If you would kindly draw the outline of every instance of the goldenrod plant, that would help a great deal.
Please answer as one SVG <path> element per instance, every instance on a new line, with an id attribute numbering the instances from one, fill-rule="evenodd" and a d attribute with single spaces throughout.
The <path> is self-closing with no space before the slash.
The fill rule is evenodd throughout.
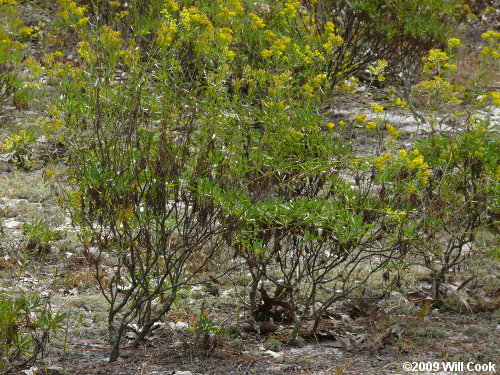
<path id="1" fill-rule="evenodd" d="M 31 36 L 36 36 L 36 32 L 31 28 L 24 27 L 23 21 L 19 17 L 17 7 L 17 2 L 13 0 L 2 0 L 0 3 L 0 113 L 3 112 L 7 104 L 12 104 L 20 108 L 27 106 L 28 96 L 26 90 L 19 76 L 20 64 L 23 58 L 26 45 L 22 43 L 22 40 Z"/>
<path id="2" fill-rule="evenodd" d="M 289 343 L 295 344 L 304 318 L 312 316 L 317 331 L 323 313 L 334 303 L 358 292 L 374 274 L 386 273 L 397 265 L 407 267 L 413 255 L 420 254 L 434 273 L 436 297 L 444 277 L 461 259 L 466 245 L 491 221 L 498 171 L 494 124 L 472 116 L 453 136 L 438 132 L 438 112 L 463 101 L 466 89 L 449 82 L 449 74 L 455 70 L 454 52 L 463 43 L 457 38 L 448 39 L 457 2 L 423 1 L 393 2 L 366 1 L 334 2 L 285 0 L 266 3 L 249 1 L 132 1 L 128 2 L 60 0 L 60 23 L 77 45 L 75 62 L 66 60 L 57 51 L 40 60 L 27 60 L 33 79 L 50 77 L 50 84 L 58 88 L 61 98 L 50 107 L 43 123 L 46 134 L 64 145 L 64 174 L 47 173 L 66 183 L 55 185 L 62 204 L 71 215 L 100 288 L 109 305 L 108 322 L 111 361 L 118 359 L 122 337 L 128 324 L 136 321 L 141 329 L 133 343 L 138 346 L 155 323 L 171 310 L 180 290 L 190 284 L 218 255 L 228 262 L 228 252 L 250 273 L 249 303 L 256 320 L 269 321 L 278 305 L 286 312 L 278 318 L 295 324 Z M 372 100 L 350 119 L 329 119 L 324 109 L 340 92 L 354 92 L 360 76 L 366 69 L 368 89 L 385 84 L 400 68 L 415 66 L 423 70 L 422 80 L 406 98 L 391 96 L 388 104 Z M 389 107 L 409 110 L 415 97 L 432 126 L 430 134 L 409 146 L 402 143 L 403 130 L 386 119 Z M 354 141 L 359 134 L 374 142 L 360 152 Z M 487 102 L 499 101 L 495 93 L 488 93 Z"/>

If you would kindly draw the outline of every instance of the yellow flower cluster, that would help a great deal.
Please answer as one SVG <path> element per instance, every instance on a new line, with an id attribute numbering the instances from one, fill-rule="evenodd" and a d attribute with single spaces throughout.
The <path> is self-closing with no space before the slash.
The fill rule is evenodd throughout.
<path id="1" fill-rule="evenodd" d="M 375 161 L 375 165 L 378 171 L 381 172 L 385 169 L 385 165 L 388 160 L 392 157 L 392 155 L 391 153 L 387 153 L 382 156 L 376 158 Z"/>
<path id="2" fill-rule="evenodd" d="M 456 38 L 449 38 L 447 44 L 448 42 L 448 47 L 451 49 L 455 48 L 462 45 L 462 41 L 460 39 Z"/>
<path id="3" fill-rule="evenodd" d="M 381 105 L 376 103 L 372 103 L 370 106 L 373 112 L 375 113 L 379 113 L 383 111 L 384 109 L 385 108 Z"/>
<path id="4" fill-rule="evenodd" d="M 292 74 L 289 70 L 279 74 L 271 76 L 271 84 L 268 90 L 269 95 L 273 97 L 278 96 L 282 94 L 287 90 L 291 89 L 291 84 Z"/>
<path id="5" fill-rule="evenodd" d="M 355 117 L 355 120 L 358 124 L 363 125 L 365 123 L 367 115 L 363 114 L 364 115 L 359 115 Z"/>
<path id="6" fill-rule="evenodd" d="M 491 30 L 482 34 L 481 37 L 487 41 L 488 45 L 481 49 L 481 55 L 486 61 L 491 62 L 496 65 L 499 65 L 500 59 L 500 32 Z"/>
<path id="7" fill-rule="evenodd" d="M 449 57 L 447 53 L 439 49 L 430 49 L 428 56 L 424 57 L 423 60 L 424 63 L 423 70 L 428 73 L 440 74 L 454 71 L 457 69 L 456 65 L 448 63 Z"/>
<path id="8" fill-rule="evenodd" d="M 126 17 L 129 13 L 129 12 L 125 10 L 126 11 L 117 12 L 114 17 L 116 19 L 114 20 L 119 20 Z"/>
<path id="9" fill-rule="evenodd" d="M 397 222 L 399 222 L 403 220 L 407 215 L 407 212 L 403 210 L 394 210 L 390 208 L 387 208 L 386 210 L 386 214 L 393 220 Z"/>
<path id="10" fill-rule="evenodd" d="M 400 135 L 396 128 L 390 124 L 386 124 L 386 129 L 391 136 L 395 139 L 397 139 L 399 136 Z"/>
<path id="11" fill-rule="evenodd" d="M 165 16 L 165 20 L 162 23 L 160 27 L 157 31 L 157 39 L 156 41 L 160 47 L 165 48 L 169 48 L 178 30 L 176 22 L 169 15 L 167 10 L 163 10 L 162 12 Z"/>
<path id="12" fill-rule="evenodd" d="M 39 121 L 45 134 L 46 138 L 52 137 L 57 134 L 64 124 L 63 115 L 60 109 L 53 105 L 47 105 L 47 116 L 39 118 Z"/>
<path id="13" fill-rule="evenodd" d="M 5 138 L 1 148 L 3 152 L 8 152 L 19 151 L 27 145 L 34 140 L 34 137 L 25 130 L 20 130 L 18 134 L 14 134 L 9 137 Z"/>
<path id="14" fill-rule="evenodd" d="M 329 53 L 333 52 L 334 48 L 342 45 L 343 44 L 343 40 L 341 36 L 333 34 L 329 34 L 327 40 L 327 42 L 322 45 L 325 50 Z"/>
<path id="15" fill-rule="evenodd" d="M 112 29 L 106 25 L 100 28 L 100 33 L 98 39 L 101 43 L 105 50 L 109 52 L 119 50 L 123 44 L 123 40 L 120 36 L 120 32 Z"/>
<path id="16" fill-rule="evenodd" d="M 406 101 L 398 97 L 395 102 L 395 105 L 405 110 L 408 110 L 409 108 L 409 107 Z"/>
<path id="17" fill-rule="evenodd" d="M 218 21 L 219 25 L 223 25 L 234 26 L 234 22 L 238 15 L 242 15 L 245 11 L 243 6 L 240 0 L 218 0 L 217 4 L 219 8 L 219 12 L 216 16 L 216 20 Z"/>
<path id="18" fill-rule="evenodd" d="M 291 38 L 283 37 L 285 38 L 276 39 L 273 43 L 269 49 L 266 49 L 262 51 L 261 52 L 262 57 L 267 58 L 274 56 L 279 58 L 279 57 L 283 56 L 285 49 L 289 46 L 291 42 Z"/>
<path id="19" fill-rule="evenodd" d="M 453 85 L 446 79 L 442 77 L 436 76 L 431 80 L 423 81 L 418 84 L 415 88 L 417 92 L 423 93 L 427 95 L 432 98 L 438 98 L 443 100 L 446 102 L 460 103 L 461 101 L 458 96 L 462 90 L 463 92 L 463 87 Z"/>
<path id="20" fill-rule="evenodd" d="M 335 33 L 336 27 L 335 29 L 335 25 L 331 22 L 329 21 L 325 23 L 324 28 L 324 33 L 327 34 L 331 34 Z"/>
<path id="21" fill-rule="evenodd" d="M 88 41 L 82 41 L 78 43 L 78 55 L 85 61 L 89 62 L 93 62 L 97 61 L 97 55 L 95 51 L 91 48 L 90 49 L 90 45 Z"/>
<path id="22" fill-rule="evenodd" d="M 196 7 L 189 7 L 191 8 L 186 8 L 182 10 L 181 15 L 181 23 L 186 31 L 200 31 L 208 29 L 213 29 L 213 25 L 205 14 L 200 13 Z"/>
<path id="23" fill-rule="evenodd" d="M 43 75 L 44 70 L 41 64 L 32 58 L 30 57 L 26 59 L 24 63 L 25 65 L 28 69 L 30 73 L 30 76 L 35 78 L 39 78 Z"/>
<path id="24" fill-rule="evenodd" d="M 377 123 L 373 121 L 371 121 L 367 123 L 365 127 L 367 128 L 365 129 L 371 130 L 375 130 L 377 127 Z"/>
<path id="25" fill-rule="evenodd" d="M 418 155 L 420 156 L 415 157 L 411 162 L 409 166 L 410 166 L 411 169 L 416 169 L 420 166 L 424 165 L 424 159 L 422 155 Z"/>
<path id="26" fill-rule="evenodd" d="M 297 11 L 300 6 L 300 2 L 297 0 L 286 0 L 283 10 L 280 13 L 281 15 L 286 16 L 292 19 L 296 18 L 297 14 Z"/>
<path id="27" fill-rule="evenodd" d="M 410 169 L 417 171 L 416 175 L 418 180 L 422 182 L 423 184 L 427 184 L 430 175 L 429 166 L 425 161 L 423 156 L 420 153 L 418 149 L 414 149 L 411 155 L 413 159 L 408 158 L 410 157 L 405 157 L 406 162 L 407 162 Z"/>
<path id="28" fill-rule="evenodd" d="M 22 36 L 30 38 L 37 38 L 40 34 L 42 31 L 43 27 L 45 27 L 45 23 L 41 22 L 39 24 L 33 27 L 24 27 L 19 30 L 19 34 Z"/>
<path id="29" fill-rule="evenodd" d="M 163 0 L 163 4 L 164 8 L 167 12 L 175 12 L 179 10 L 179 6 L 175 0 Z"/>
<path id="30" fill-rule="evenodd" d="M 325 81 L 327 77 L 326 74 L 319 74 L 311 79 L 311 80 L 302 86 L 302 93 L 304 97 L 308 98 L 312 98 L 314 95 L 313 93 L 317 90 L 319 90 L 322 85 Z"/>
<path id="31" fill-rule="evenodd" d="M 23 21 L 19 18 L 18 11 L 16 7 L 17 3 L 16 1 L 5 1 L 0 4 L 0 64 L 6 63 L 8 64 L 19 63 L 22 58 L 22 51 L 28 47 L 17 40 L 21 36 L 30 37 L 34 37 L 38 34 L 34 28 L 24 27 Z M 2 94 L 0 89 L 0 91 L 0 97 Z M 0 69 L 1 72 L 4 69 Z"/>
<path id="32" fill-rule="evenodd" d="M 309 44 L 307 44 L 302 48 L 296 43 L 294 43 L 293 47 L 295 51 L 298 56 L 302 61 L 304 64 L 309 65 L 318 60 L 323 61 L 324 57 L 321 53 L 321 52 L 317 50 L 312 48 Z"/>
<path id="33" fill-rule="evenodd" d="M 345 92 L 347 93 L 354 94 L 357 87 L 359 83 L 359 78 L 355 77 L 351 77 L 348 79 L 343 81 L 340 87 L 340 90 Z"/>
<path id="34" fill-rule="evenodd" d="M 323 46 L 327 53 L 331 53 L 335 47 L 341 46 L 343 44 L 343 40 L 341 36 L 336 34 L 335 31 L 336 30 L 334 24 L 331 22 L 326 22 L 324 28 L 324 37 L 326 41 L 322 46 Z"/>
<path id="35" fill-rule="evenodd" d="M 369 71 L 372 76 L 374 80 L 375 76 L 381 82 L 385 80 L 383 73 L 388 64 L 386 60 L 378 60 L 376 66 L 369 66 Z"/>
<path id="36" fill-rule="evenodd" d="M 235 53 L 229 49 L 231 44 L 233 40 L 232 31 L 229 27 L 224 27 L 217 30 L 218 31 L 217 35 L 218 37 L 217 39 L 219 43 L 219 49 L 220 49 L 223 56 L 228 59 L 232 59 L 235 55 Z"/>
<path id="37" fill-rule="evenodd" d="M 0 29 L 0 55 L 2 59 L 10 60 L 15 58 L 16 53 L 25 49 L 27 46 L 19 42 L 13 40 L 8 37 L 8 35 L 1 35 L 3 34 Z"/>
<path id="38" fill-rule="evenodd" d="M 67 25 L 73 28 L 79 27 L 83 26 L 87 24 L 90 18 L 84 16 L 86 11 L 86 7 L 79 7 L 76 2 L 68 0 L 58 0 L 61 10 L 59 13 L 60 17 L 65 21 L 66 21 Z"/>
<path id="39" fill-rule="evenodd" d="M 496 106 L 500 106 L 500 92 L 496 91 L 497 92 L 492 92 L 489 94 L 492 100 L 492 104 Z"/>
<path id="40" fill-rule="evenodd" d="M 263 29 L 266 26 L 263 20 L 257 15 L 253 13 L 250 13 L 249 16 L 251 18 L 252 24 L 251 28 L 255 30 L 259 29 Z"/>
<path id="41" fill-rule="evenodd" d="M 481 36 L 483 39 L 492 40 L 500 39 L 500 32 L 495 31 L 491 30 L 489 30 L 481 35 Z"/>

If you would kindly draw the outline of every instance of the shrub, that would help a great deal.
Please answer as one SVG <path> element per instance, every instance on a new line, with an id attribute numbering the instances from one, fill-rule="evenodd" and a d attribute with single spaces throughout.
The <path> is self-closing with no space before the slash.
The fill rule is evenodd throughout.
<path id="1" fill-rule="evenodd" d="M 23 52 L 26 47 L 20 41 L 24 35 L 30 34 L 30 30 L 24 27 L 22 20 L 18 17 L 18 12 L 16 8 L 16 1 L 2 1 L 0 4 L 0 113 L 5 108 L 5 104 L 9 104 L 14 97 L 14 103 L 18 107 L 24 107 L 27 103 L 27 93 L 18 74 L 19 65 L 23 57 Z"/>
<path id="2" fill-rule="evenodd" d="M 36 139 L 32 133 L 25 130 L 21 130 L 17 133 L 5 138 L 0 147 L 1 152 L 12 153 L 13 163 L 18 167 L 28 170 L 37 164 L 34 162 L 35 156 L 34 158 L 35 153 L 34 146 Z"/>
<path id="3" fill-rule="evenodd" d="M 38 359 L 44 355 L 51 338 L 61 326 L 64 316 L 58 313 L 53 313 L 48 305 L 45 305 L 37 294 L 24 292 L 17 296 L 7 292 L 0 292 L 0 373 L 7 374 L 17 372 L 31 365 Z"/>
<path id="4" fill-rule="evenodd" d="M 50 252 L 50 248 L 54 241 L 60 239 L 60 234 L 45 224 L 42 220 L 38 219 L 30 223 L 24 223 L 23 228 L 24 233 L 27 238 L 26 250 L 30 251 L 34 251 L 38 255 L 46 254 Z"/>
<path id="5" fill-rule="evenodd" d="M 378 59 L 388 60 L 392 73 L 403 73 L 407 80 L 415 71 L 419 66 L 418 61 L 430 48 L 443 44 L 453 29 L 455 18 L 460 12 L 460 0 L 446 1 L 427 0 L 395 1 L 366 0 L 346 1 L 312 1 L 306 0 L 304 4 L 313 16 L 319 29 L 327 22 L 333 22 L 344 42 L 333 50 L 333 57 L 328 67 L 329 77 L 336 81 L 343 79 L 352 74 L 362 73 L 371 64 Z"/>
<path id="6" fill-rule="evenodd" d="M 490 228 L 494 230 L 492 222 L 498 203 L 496 198 L 498 157 L 497 150 L 499 146 L 495 136 L 496 130 L 483 120 L 475 118 L 465 131 L 461 131 L 456 134 L 435 134 L 415 142 L 413 151 L 400 150 L 397 156 L 392 154 L 383 168 L 379 168 L 375 181 L 382 184 L 384 188 L 384 202 L 391 206 L 387 212 L 396 222 L 406 224 L 405 232 L 408 237 L 410 253 L 417 251 L 425 262 L 434 274 L 434 297 L 438 298 L 440 294 L 439 287 L 449 273 L 467 259 L 474 250 L 474 240 L 478 231 Z"/>
<path id="7" fill-rule="evenodd" d="M 443 255 L 435 267 L 436 286 L 461 256 L 460 249 L 470 241 L 491 202 L 493 152 L 492 136 L 479 124 L 456 139 L 446 139 L 434 134 L 411 150 L 400 150 L 394 155 L 384 149 L 396 146 L 399 132 L 379 114 L 385 109 L 374 102 L 371 108 L 378 120 L 369 122 L 362 113 L 348 124 L 327 122 L 320 110 L 340 80 L 369 66 L 371 80 L 381 80 L 388 63 L 369 51 L 379 51 L 395 56 L 415 40 L 418 54 L 437 40 L 436 25 L 443 20 L 436 10 L 452 11 L 448 2 L 424 1 L 434 11 L 418 13 L 417 1 L 385 3 L 369 1 L 322 3 L 324 8 L 289 0 L 270 4 L 233 1 L 166 2 L 158 12 L 159 2 L 132 2 L 128 13 L 111 2 L 95 2 L 93 12 L 109 12 L 92 24 L 85 15 L 85 9 L 70 1 L 61 1 L 61 19 L 78 39 L 79 66 L 57 63 L 57 57 L 35 68 L 51 72 L 62 91 L 62 98 L 48 123 L 60 126 L 67 152 L 67 179 L 72 188 L 60 190 L 61 199 L 79 228 L 88 259 L 94 266 L 101 291 L 109 302 L 108 325 L 112 361 L 118 357 L 121 337 L 128 324 L 137 320 L 141 329 L 134 342 L 137 346 L 157 320 L 170 310 L 180 288 L 190 283 L 222 248 L 222 239 L 244 261 L 252 276 L 250 300 L 256 319 L 267 319 L 280 307 L 286 311 L 280 318 L 296 321 L 290 342 L 295 342 L 303 319 L 311 313 L 317 330 L 321 315 L 336 301 L 360 289 L 375 272 L 395 269 L 408 254 Z M 353 153 L 352 135 L 365 131 L 379 140 L 374 157 Z M 437 65 L 445 57 L 436 49 L 425 62 L 426 71 L 444 75 Z M 430 232 L 441 226 L 451 232 L 446 250 Z M 443 205 L 434 205 L 441 199 L 452 207 L 453 214 Z M 457 149 L 443 147 L 455 141 Z M 142 27 L 128 27 L 137 21 Z M 354 176 L 354 185 L 345 177 Z"/>
<path id="8" fill-rule="evenodd" d="M 194 97 L 186 96 L 178 89 L 185 84 L 178 77 L 170 75 L 170 55 L 166 54 L 159 60 L 143 60 L 134 42 L 130 40 L 128 48 L 119 33 L 105 25 L 94 30 L 81 31 L 80 55 L 85 64 L 86 74 L 92 78 L 79 87 L 81 78 L 73 73 L 63 76 L 63 87 L 67 90 L 59 111 L 64 120 L 68 173 L 72 188 L 61 192 L 64 204 L 71 214 L 74 224 L 80 228 L 88 260 L 95 265 L 95 275 L 103 294 L 109 303 L 108 323 L 109 339 L 112 346 L 110 361 L 117 360 L 122 334 L 129 323 L 135 321 L 141 326 L 134 344 L 139 345 L 154 324 L 169 311 L 180 288 L 189 283 L 210 260 L 221 245 L 217 235 L 220 231 L 217 220 L 218 210 L 198 192 L 199 179 L 213 173 L 212 167 L 209 163 L 216 154 L 205 111 Z M 125 69 L 128 73 L 122 78 L 116 79 L 116 69 Z M 103 265 L 104 253 L 112 256 Z M 107 268 L 113 270 L 108 276 Z"/>

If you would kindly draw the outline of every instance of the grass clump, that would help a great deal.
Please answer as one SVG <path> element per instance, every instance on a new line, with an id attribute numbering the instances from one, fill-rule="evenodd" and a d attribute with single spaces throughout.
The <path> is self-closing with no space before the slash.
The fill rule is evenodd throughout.
<path id="1" fill-rule="evenodd" d="M 271 336 L 266 340 L 264 344 L 264 348 L 267 350 L 270 350 L 276 352 L 280 351 L 282 349 L 282 345 L 280 341 L 275 338 L 277 337 Z"/>
<path id="2" fill-rule="evenodd" d="M 431 326 L 419 326 L 411 328 L 407 331 L 407 336 L 411 338 L 446 338 L 448 335 L 445 331 L 437 327 Z"/>
<path id="3" fill-rule="evenodd" d="M 464 333 L 469 336 L 478 337 L 478 338 L 488 336 L 490 333 L 488 329 L 483 327 L 477 326 L 473 325 L 475 326 L 468 326 Z"/>

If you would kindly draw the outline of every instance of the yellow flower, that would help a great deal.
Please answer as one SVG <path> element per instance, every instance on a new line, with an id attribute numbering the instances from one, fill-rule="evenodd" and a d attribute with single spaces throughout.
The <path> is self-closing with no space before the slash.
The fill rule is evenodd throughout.
<path id="1" fill-rule="evenodd" d="M 59 0 L 62 9 L 59 13 L 62 19 L 68 23 L 70 27 L 76 28 L 76 26 L 80 26 L 86 23 L 86 21 L 82 21 L 84 15 L 87 7 L 78 7 L 77 3 L 73 1 L 63 0 Z M 86 20 L 88 21 L 88 17 Z"/>
<path id="2" fill-rule="evenodd" d="M 333 23 L 328 21 L 328 22 L 325 23 L 324 28 L 325 34 L 333 34 L 335 31 L 335 25 Z"/>
<path id="3" fill-rule="evenodd" d="M 179 6 L 176 2 L 175 0 L 164 0 L 164 4 L 170 12 L 175 12 L 179 10 Z"/>
<path id="4" fill-rule="evenodd" d="M 392 157 L 392 155 L 391 153 L 387 153 L 384 155 L 376 158 L 375 163 L 376 168 L 380 171 L 380 172 L 384 170 L 385 166 L 384 166 L 387 161 Z"/>
<path id="5" fill-rule="evenodd" d="M 452 38 L 448 39 L 448 47 L 451 48 L 455 48 L 461 45 L 462 43 L 462 41 L 460 39 L 456 38 Z"/>
<path id="6" fill-rule="evenodd" d="M 89 18 L 87 17 L 83 17 L 76 23 L 77 24 L 75 25 L 80 27 L 85 25 L 89 22 Z"/>
<path id="7" fill-rule="evenodd" d="M 417 172 L 417 177 L 423 184 L 427 184 L 429 180 L 430 175 L 430 171 L 428 170 L 428 166 L 425 167 Z"/>
<path id="8" fill-rule="evenodd" d="M 115 19 L 121 19 L 127 16 L 130 13 L 127 11 L 122 11 L 120 12 L 115 15 Z"/>
<path id="9" fill-rule="evenodd" d="M 161 25 L 157 32 L 157 42 L 160 46 L 165 48 L 169 47 L 174 38 L 177 33 L 177 26 L 174 20 L 169 17 L 168 16 L 164 22 Z"/>
<path id="10" fill-rule="evenodd" d="M 420 167 L 424 165 L 424 159 L 422 155 L 419 155 L 411 161 L 410 166 L 411 169 L 415 169 Z"/>
<path id="11" fill-rule="evenodd" d="M 390 125 L 391 124 L 386 124 L 386 129 L 391 136 L 396 139 L 398 138 L 400 134 L 399 133 L 394 126 Z"/>
<path id="12" fill-rule="evenodd" d="M 359 123 L 361 125 L 363 125 L 365 123 L 366 119 L 367 116 L 365 115 L 358 115 L 355 119 L 355 121 Z"/>
<path id="13" fill-rule="evenodd" d="M 429 53 L 428 57 L 424 57 L 424 61 L 437 62 L 443 61 L 447 61 L 448 59 L 448 55 L 443 51 L 439 49 L 431 49 L 429 52 Z"/>
<path id="14" fill-rule="evenodd" d="M 267 39 L 270 40 L 271 40 L 276 38 L 276 34 L 274 33 L 270 30 L 265 30 L 264 33 Z"/>
<path id="15" fill-rule="evenodd" d="M 320 84 L 324 82 L 326 80 L 327 76 L 328 75 L 321 73 L 323 74 L 318 74 L 314 79 L 313 77 L 313 81 L 317 84 Z"/>
<path id="16" fill-rule="evenodd" d="M 265 27 L 265 24 L 263 20 L 257 15 L 253 13 L 250 13 L 249 15 L 252 20 L 252 29 L 261 29 Z"/>
<path id="17" fill-rule="evenodd" d="M 500 106 L 500 92 L 496 91 L 497 92 L 491 92 L 490 95 L 492 99 L 492 104 L 496 106 Z"/>
<path id="18" fill-rule="evenodd" d="M 492 30 L 489 30 L 481 35 L 482 38 L 485 39 L 500 39 L 500 32 L 496 32 Z"/>
<path id="19" fill-rule="evenodd" d="M 373 130 L 377 128 L 377 123 L 373 121 L 371 121 L 367 123 L 366 128 L 367 129 L 369 130 Z"/>
<path id="20" fill-rule="evenodd" d="M 406 211 L 400 210 L 392 210 L 391 208 L 387 208 L 389 209 L 386 209 L 386 212 L 391 218 L 392 219 L 396 221 L 400 221 L 406 217 L 407 213 Z"/>
<path id="21" fill-rule="evenodd" d="M 381 112 L 385 109 L 384 108 L 383 106 L 376 103 L 372 103 L 374 104 L 371 104 L 372 111 L 376 113 L 380 113 Z"/>
<path id="22" fill-rule="evenodd" d="M 385 80 L 385 78 L 382 73 L 388 65 L 387 61 L 385 60 L 378 60 L 376 66 L 369 66 L 369 70 L 371 74 L 377 78 L 381 82 Z"/>
<path id="23" fill-rule="evenodd" d="M 334 48 L 342 45 L 343 44 L 343 40 L 341 36 L 330 33 L 327 37 L 327 42 L 322 45 L 324 49 L 328 52 L 332 52 Z"/>
<path id="24" fill-rule="evenodd" d="M 114 50 L 120 48 L 123 42 L 120 36 L 120 32 L 112 29 L 108 26 L 102 26 L 100 29 L 99 41 L 101 41 L 104 48 L 109 51 Z"/>
<path id="25" fill-rule="evenodd" d="M 296 14 L 297 10 L 300 6 L 300 2 L 297 0 L 286 0 L 285 6 L 283 10 L 279 13 L 282 15 L 285 15 L 292 19 L 296 17 Z"/>
<path id="26" fill-rule="evenodd" d="M 333 130 L 335 126 L 335 124 L 331 122 L 327 123 L 326 125 L 329 129 Z"/>
<path id="27" fill-rule="evenodd" d="M 400 98 L 397 98 L 395 103 L 396 105 L 397 106 L 405 110 L 407 110 L 409 107 L 406 101 Z"/>
<path id="28" fill-rule="evenodd" d="M 338 124 L 340 127 L 344 127 L 346 125 L 345 121 L 341 120 L 341 122 L 340 120 Z"/>
<path id="29" fill-rule="evenodd" d="M 407 155 L 407 151 L 405 150 L 399 150 L 399 153 L 401 157 L 405 158 Z"/>
<path id="30" fill-rule="evenodd" d="M 273 51 L 271 50 L 266 49 L 266 50 L 261 51 L 261 54 L 263 58 L 269 58 L 269 57 L 273 56 Z"/>

